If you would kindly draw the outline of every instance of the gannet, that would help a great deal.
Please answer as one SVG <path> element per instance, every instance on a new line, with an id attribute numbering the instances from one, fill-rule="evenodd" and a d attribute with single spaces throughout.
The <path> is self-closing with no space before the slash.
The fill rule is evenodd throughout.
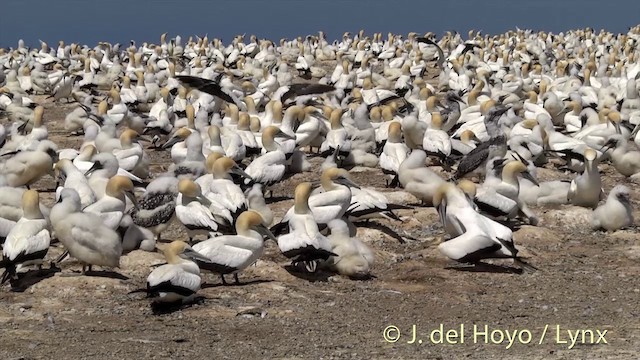
<path id="1" fill-rule="evenodd" d="M 586 207 L 596 208 L 600 200 L 604 198 L 601 179 L 598 168 L 598 163 L 597 154 L 595 150 L 588 148 L 584 151 L 585 167 L 584 172 L 572 180 L 567 196 L 569 201 L 574 205 Z"/>
<path id="2" fill-rule="evenodd" d="M 367 279 L 370 275 L 370 269 L 374 261 L 374 255 L 370 248 L 358 239 L 349 235 L 349 228 L 346 222 L 340 219 L 336 219 L 329 222 L 328 227 L 331 234 L 327 237 L 331 246 L 331 251 L 337 255 L 329 257 L 324 265 L 337 272 L 342 275 L 358 279 Z"/>
<path id="3" fill-rule="evenodd" d="M 57 237 L 71 256 L 75 258 L 83 264 L 82 273 L 85 274 L 87 267 L 90 272 L 93 265 L 109 267 L 119 267 L 119 262 L 122 251 L 121 239 L 115 231 L 104 225 L 101 218 L 94 214 L 81 212 L 80 198 L 77 192 L 72 189 L 66 188 L 61 191 L 58 203 L 51 209 L 50 216 L 51 225 Z"/>
<path id="4" fill-rule="evenodd" d="M 195 236 L 201 234 L 207 235 L 216 232 L 221 224 L 232 221 L 229 211 L 214 214 L 210 208 L 212 201 L 203 195 L 200 186 L 191 180 L 187 179 L 181 179 L 178 184 L 178 189 L 179 193 L 176 199 L 176 206 L 175 211 L 177 219 L 183 224 L 186 229 L 189 238 L 189 242 L 192 243 Z"/>
<path id="5" fill-rule="evenodd" d="M 409 147 L 402 141 L 402 124 L 396 122 L 389 125 L 389 136 L 383 148 L 379 161 L 381 169 L 386 173 L 393 175 L 392 183 L 397 183 L 397 175 L 401 164 L 407 157 L 410 151 Z"/>
<path id="6" fill-rule="evenodd" d="M 287 219 L 289 228 L 289 233 L 278 237 L 278 246 L 283 254 L 293 262 L 294 266 L 299 263 L 303 263 L 308 272 L 315 272 L 318 260 L 327 260 L 331 255 L 336 256 L 331 251 L 331 245 L 326 237 L 319 232 L 318 225 L 309 203 L 312 189 L 311 183 L 300 183 L 296 188 L 295 193 L 295 204 L 291 213 Z"/>
<path id="7" fill-rule="evenodd" d="M 236 284 L 239 284 L 238 273 L 257 261 L 262 255 L 264 247 L 264 237 L 277 241 L 275 237 L 268 228 L 265 227 L 263 219 L 259 212 L 249 210 L 242 213 L 238 218 L 235 226 L 237 235 L 226 235 L 214 237 L 194 245 L 194 250 L 198 252 L 206 258 L 206 261 L 197 261 L 202 270 L 207 270 L 220 275 L 223 284 L 227 284 L 224 278 L 224 274 L 233 274 Z"/>
<path id="8" fill-rule="evenodd" d="M 340 147 L 340 155 L 347 156 L 351 150 L 351 140 L 347 131 L 342 123 L 342 118 L 343 113 L 341 109 L 335 109 L 331 112 L 330 119 L 330 129 L 327 134 L 325 140 L 320 147 L 320 151 L 323 155 L 332 153 L 336 148 Z"/>
<path id="9" fill-rule="evenodd" d="M 103 223 L 108 227 L 114 230 L 118 228 L 126 210 L 126 205 L 125 196 L 137 207 L 137 201 L 134 192 L 134 187 L 132 182 L 128 177 L 117 175 L 109 179 L 105 191 L 105 195 L 92 204 L 83 208 L 83 212 L 92 213 L 99 215 L 103 219 Z"/>
<path id="10" fill-rule="evenodd" d="M 317 224 L 325 224 L 334 219 L 341 218 L 345 215 L 351 204 L 352 198 L 351 188 L 358 188 L 360 187 L 351 181 L 348 171 L 344 169 L 334 168 L 328 168 L 323 171 L 320 181 L 321 187 L 315 190 L 308 200 L 308 205 L 313 216 Z M 289 221 L 290 217 L 294 215 L 296 207 L 294 206 L 287 211 L 280 224 L 275 226 L 278 230 Z M 301 199 L 303 199 L 302 191 L 301 187 Z"/>
<path id="11" fill-rule="evenodd" d="M 430 126 L 425 131 L 422 143 L 422 148 L 429 154 L 433 154 L 444 158 L 448 157 L 451 153 L 452 148 L 451 141 L 448 134 L 442 130 L 442 118 L 440 112 L 433 112 Z"/>
<path id="12" fill-rule="evenodd" d="M 244 194 L 241 188 L 234 183 L 230 174 L 235 174 L 244 178 L 249 177 L 233 160 L 227 157 L 216 158 L 213 154 L 207 157 L 206 163 L 209 173 L 198 178 L 194 181 L 201 187 L 204 195 L 213 194 L 219 202 L 229 210 L 235 218 L 246 209 L 246 203 Z"/>
<path id="13" fill-rule="evenodd" d="M 273 212 L 269 206 L 268 207 L 264 198 L 263 189 L 263 185 L 255 182 L 252 187 L 245 192 L 246 199 L 246 203 L 249 210 L 253 210 L 261 214 L 264 226 L 270 226 L 273 222 L 274 217 Z"/>
<path id="14" fill-rule="evenodd" d="M 5 272 L 0 283 L 4 283 L 8 279 L 16 276 L 17 265 L 25 266 L 36 263 L 41 264 L 49 249 L 50 239 L 49 225 L 47 220 L 41 212 L 38 192 L 34 190 L 26 190 L 22 196 L 22 203 L 23 215 L 7 235 L 2 249 L 3 257 L 0 261 L 0 268 L 5 268 Z"/>
<path id="15" fill-rule="evenodd" d="M 54 166 L 54 170 L 60 183 L 63 184 L 63 188 L 70 188 L 75 190 L 80 197 L 81 207 L 83 209 L 96 202 L 97 199 L 95 194 L 83 172 L 76 168 L 72 161 L 65 159 L 60 159 Z"/>
<path id="16" fill-rule="evenodd" d="M 255 159 L 248 165 L 245 171 L 250 177 L 254 181 L 262 184 L 268 186 L 278 182 L 282 179 L 286 171 L 286 157 L 279 144 L 273 140 L 278 135 L 290 139 L 296 139 L 284 133 L 278 128 L 274 126 L 269 126 L 263 131 L 262 138 L 263 146 L 268 152 Z M 245 179 L 245 184 L 252 181 L 249 179 Z"/>
<path id="17" fill-rule="evenodd" d="M 406 159 L 400 166 L 398 172 L 398 178 L 400 183 L 405 190 L 415 196 L 427 206 L 431 206 L 433 197 L 437 189 L 444 181 L 440 176 L 426 167 L 427 154 L 422 150 L 413 150 Z"/>
<path id="18" fill-rule="evenodd" d="M 147 187 L 141 199 L 138 200 L 138 208 L 134 207 L 131 212 L 131 216 L 135 224 L 151 231 L 156 235 L 156 241 L 160 241 L 162 232 L 169 226 L 175 215 L 176 202 L 176 198 L 178 194 L 178 179 L 168 176 L 155 178 Z"/>
<path id="19" fill-rule="evenodd" d="M 593 213 L 591 223 L 593 228 L 598 229 L 604 229 L 608 231 L 614 231 L 633 225 L 633 210 L 630 201 L 630 191 L 625 185 L 616 185 L 609 194 L 605 203 L 596 208 Z"/>
<path id="20" fill-rule="evenodd" d="M 194 250 L 187 244 L 181 241 L 175 241 L 165 246 L 162 250 L 168 263 L 155 268 L 147 277 L 146 291 L 154 303 L 187 303 L 193 301 L 195 295 L 200 288 L 201 284 L 200 270 L 195 260 L 207 260 Z"/>
<path id="21" fill-rule="evenodd" d="M 433 202 L 438 211 L 446 233 L 452 237 L 438 246 L 439 250 L 449 258 L 458 262 L 476 264 L 484 259 L 497 258 L 512 258 L 517 263 L 527 269 L 536 269 L 524 262 L 517 255 L 518 251 L 515 247 L 512 238 L 512 231 L 508 228 L 479 214 L 472 208 L 466 195 L 457 187 L 449 182 L 441 185 L 434 196 Z"/>
<path id="22" fill-rule="evenodd" d="M 497 123 L 499 119 L 509 108 L 502 106 L 497 106 L 489 110 L 485 117 L 484 122 L 490 139 L 480 144 L 466 155 L 461 160 L 456 171 L 455 178 L 461 178 L 467 174 L 474 172 L 477 169 L 483 171 L 487 160 L 496 157 L 503 157 L 506 153 L 506 139 L 504 134 L 498 127 Z"/>
<path id="23" fill-rule="evenodd" d="M 53 176 L 53 165 L 57 158 L 57 146 L 50 141 L 46 140 L 40 142 L 36 150 L 19 152 L 6 160 L 3 164 L 0 164 L 0 174 L 6 180 L 6 185 L 14 187 L 26 186 L 27 188 L 48 173 Z M 0 156 L 6 156 L 11 154 L 4 153 Z"/>
<path id="24" fill-rule="evenodd" d="M 636 175 L 640 172 L 640 151 L 637 150 L 630 147 L 625 137 L 621 135 L 613 135 L 606 141 L 601 150 L 612 148 L 614 150 L 610 152 L 613 165 L 619 173 L 625 176 L 633 178 L 633 179 L 640 178 L 640 175 Z"/>

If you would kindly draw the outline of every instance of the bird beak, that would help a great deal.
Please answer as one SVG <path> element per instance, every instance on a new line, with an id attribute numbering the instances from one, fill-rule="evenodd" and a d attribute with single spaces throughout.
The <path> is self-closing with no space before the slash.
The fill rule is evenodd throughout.
<path id="1" fill-rule="evenodd" d="M 640 123 L 635 126 L 635 127 L 632 131 L 630 135 L 630 138 L 635 138 L 635 137 L 638 133 L 640 130 Z"/>
<path id="2" fill-rule="evenodd" d="M 176 136 L 172 136 L 166 143 L 161 146 L 162 149 L 166 149 L 172 146 L 181 140 L 180 139 L 180 138 Z"/>
<path id="3" fill-rule="evenodd" d="M 14 155 L 20 152 L 20 150 L 15 150 L 17 151 L 12 151 L 1 154 L 0 157 L 2 157 Z"/>
<path id="4" fill-rule="evenodd" d="M 58 183 L 63 184 L 65 183 L 66 179 L 66 175 L 62 172 L 58 172 Z"/>
<path id="5" fill-rule="evenodd" d="M 17 129 L 20 134 L 23 135 L 25 134 L 25 130 L 28 124 L 28 121 L 25 121 L 25 122 L 20 125 L 19 125 Z"/>
<path id="6" fill-rule="evenodd" d="M 311 181 L 311 185 L 313 189 L 315 189 L 321 186 L 321 182 L 318 180 L 313 180 L 315 181 Z"/>
<path id="7" fill-rule="evenodd" d="M 524 178 L 530 181 L 534 184 L 539 187 L 540 186 L 538 182 L 532 175 L 529 171 L 527 171 L 522 173 L 523 178 Z"/>
<path id="8" fill-rule="evenodd" d="M 323 112 L 319 111 L 315 112 L 315 115 L 319 118 L 326 121 L 329 121 L 327 117 L 325 116 Z"/>
<path id="9" fill-rule="evenodd" d="M 184 250 L 183 254 L 181 254 L 181 257 L 192 260 L 197 261 L 207 262 L 207 263 L 211 262 L 211 260 L 203 255 L 199 253 L 191 248 L 188 248 Z"/>
<path id="10" fill-rule="evenodd" d="M 496 115 L 500 116 L 509 110 L 509 107 L 503 106 L 498 106 L 495 112 Z"/>
<path id="11" fill-rule="evenodd" d="M 254 179 L 238 166 L 236 165 L 230 169 L 230 172 L 237 175 L 250 180 L 252 180 Z"/>
<path id="12" fill-rule="evenodd" d="M 296 139 L 295 136 L 292 136 L 281 131 L 279 132 L 278 132 L 277 136 L 285 138 L 285 139 L 294 140 Z"/>
<path id="13" fill-rule="evenodd" d="M 612 125 L 613 125 L 615 129 L 617 134 L 621 134 L 621 131 L 620 124 L 617 122 L 609 120 Z"/>
<path id="14" fill-rule="evenodd" d="M 136 196 L 135 195 L 132 191 L 126 191 L 125 194 L 125 196 L 131 200 L 135 208 L 138 209 L 139 207 Z"/>
<path id="15" fill-rule="evenodd" d="M 152 143 L 152 140 L 149 138 L 145 136 L 138 136 L 137 138 L 142 141 L 144 142 L 151 143 Z"/>
<path id="16" fill-rule="evenodd" d="M 629 196 L 628 194 L 624 194 L 620 193 L 616 195 L 616 196 L 619 201 L 623 203 L 629 203 L 630 201 Z"/>
<path id="17" fill-rule="evenodd" d="M 360 187 L 349 179 L 345 178 L 342 178 L 337 181 L 338 183 L 346 186 L 351 187 L 358 189 L 362 189 Z"/>
<path id="18" fill-rule="evenodd" d="M 98 170 L 102 168 L 98 161 L 93 163 L 93 164 L 84 174 L 85 177 L 89 176 L 92 173 L 96 170 Z"/>
<path id="19" fill-rule="evenodd" d="M 603 145 L 599 151 L 604 153 L 613 147 L 614 147 L 614 142 L 611 140 L 609 140 Z"/>
<path id="20" fill-rule="evenodd" d="M 265 226 L 261 224 L 260 224 L 256 226 L 256 231 L 260 232 L 259 233 L 267 238 L 277 242 L 277 239 L 273 233 Z"/>

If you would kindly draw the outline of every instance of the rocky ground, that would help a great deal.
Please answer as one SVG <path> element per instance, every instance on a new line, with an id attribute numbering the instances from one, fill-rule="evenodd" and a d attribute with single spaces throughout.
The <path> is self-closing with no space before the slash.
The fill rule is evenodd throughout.
<path id="1" fill-rule="evenodd" d="M 23 292 L 12 292 L 7 285 L 0 289 L 0 355 L 1 359 L 98 358 L 102 359 L 147 358 L 279 358 L 283 359 L 304 358 L 461 358 L 558 359 L 596 358 L 635 359 L 640 348 L 640 245 L 637 228 L 610 233 L 594 232 L 588 227 L 590 211 L 566 205 L 556 209 L 534 208 L 541 220 L 538 227 L 522 226 L 514 234 L 516 244 L 540 272 L 518 274 L 507 260 L 477 271 L 447 270 L 449 263 L 436 249 L 443 232 L 434 209 L 418 207 L 400 212 L 404 223 L 379 220 L 358 229 L 358 236 L 375 250 L 374 280 L 356 281 L 326 273 L 307 279 L 287 270 L 287 261 L 270 241 L 262 259 L 241 274 L 241 286 L 220 286 L 218 278 L 207 274 L 199 303 L 171 313 L 154 315 L 143 295 L 128 293 L 144 286 L 151 265 L 162 262 L 161 254 L 136 251 L 123 257 L 117 273 L 99 272 L 92 276 L 63 276 L 80 269 L 71 259 L 61 263 L 61 272 L 45 271 L 29 273 L 23 280 Z M 62 120 L 73 105 L 54 104 L 39 98 L 46 106 L 45 116 L 51 139 L 62 147 L 78 147 L 81 137 L 67 137 Z M 353 169 L 354 182 L 385 192 L 396 203 L 417 203 L 414 197 L 401 191 L 386 189 L 383 174 L 377 169 Z M 299 181 L 318 178 L 317 172 L 296 175 L 274 188 L 275 197 L 287 197 Z M 605 190 L 628 181 L 604 163 Z M 155 173 L 167 167 L 170 160 L 167 152 L 150 151 Z M 550 165 L 539 173 L 540 180 L 571 178 Z M 51 205 L 53 181 L 49 177 L 35 185 Z M 435 344 L 441 324 L 445 334 L 451 329 L 458 330 L 457 339 L 452 332 L 448 340 L 458 344 Z M 173 224 L 165 239 L 186 239 L 180 226 Z M 282 199 L 272 205 L 279 217 L 293 202 Z M 638 187 L 630 183 L 636 208 L 640 199 Z M 568 331 L 582 331 L 573 345 Z M 48 255 L 53 258 L 62 252 L 54 247 Z M 606 330 L 605 343 L 597 336 Z M 413 324 L 418 334 L 412 343 Z M 489 333 L 486 339 L 482 334 L 486 325 Z M 406 239 L 388 235 L 394 231 Z M 401 338 L 389 343 L 399 333 Z"/>

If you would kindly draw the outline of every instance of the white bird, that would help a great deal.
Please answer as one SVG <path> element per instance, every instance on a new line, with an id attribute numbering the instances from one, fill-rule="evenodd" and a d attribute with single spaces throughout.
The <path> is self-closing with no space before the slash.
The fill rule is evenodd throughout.
<path id="1" fill-rule="evenodd" d="M 344 169 L 334 168 L 328 168 L 323 171 L 320 182 L 322 187 L 315 190 L 307 202 L 317 224 L 325 224 L 334 219 L 342 218 L 350 207 L 352 202 L 352 193 L 351 188 L 358 188 L 360 187 L 351 181 L 348 171 Z M 295 206 L 289 209 L 280 223 L 286 223 L 295 212 Z"/>
<path id="2" fill-rule="evenodd" d="M 407 158 L 410 151 L 409 147 L 402 141 L 402 125 L 398 122 L 394 122 L 389 125 L 389 135 L 381 153 L 379 162 L 380 166 L 384 173 L 391 174 L 395 177 L 393 182 L 397 183 L 397 176 L 401 163 Z"/>
<path id="3" fill-rule="evenodd" d="M 263 192 L 263 188 L 262 184 L 256 183 L 249 189 L 245 193 L 246 198 L 246 202 L 248 209 L 256 211 L 262 215 L 264 226 L 270 226 L 273 222 L 274 217 L 273 212 L 269 206 L 267 206 L 264 196 Z"/>
<path id="4" fill-rule="evenodd" d="M 57 182 L 66 188 L 72 188 L 77 191 L 81 199 L 81 205 L 83 209 L 92 204 L 97 200 L 96 196 L 86 177 L 84 172 L 79 170 L 74 164 L 73 162 L 67 159 L 60 159 L 54 166 L 54 171 L 57 177 Z"/>
<path id="5" fill-rule="evenodd" d="M 195 181 L 201 188 L 205 196 L 210 197 L 209 194 L 213 194 L 218 202 L 229 210 L 236 217 L 247 208 L 244 194 L 241 188 L 233 182 L 231 174 L 235 174 L 242 177 L 249 177 L 232 159 L 225 157 L 217 158 L 214 153 L 207 157 L 206 163 L 210 173 L 202 176 L 195 180 Z"/>
<path id="6" fill-rule="evenodd" d="M 181 179 L 178 184 L 178 195 L 176 199 L 176 206 L 175 210 L 177 219 L 183 224 L 186 229 L 189 238 L 189 242 L 193 242 L 193 238 L 200 234 L 208 235 L 210 233 L 218 231 L 219 223 L 224 221 L 220 217 L 216 218 L 210 209 L 211 201 L 207 198 L 203 196 L 200 186 L 194 182 L 188 179 Z"/>
<path id="7" fill-rule="evenodd" d="M 529 269 L 536 269 L 525 263 L 517 255 L 518 251 L 515 247 L 512 238 L 512 231 L 506 227 L 477 213 L 470 204 L 469 200 L 462 190 L 450 183 L 445 183 L 438 188 L 433 200 L 433 204 L 437 209 L 446 232 L 452 238 L 440 244 L 438 248 L 444 255 L 458 262 L 476 264 L 484 259 L 495 258 L 511 258 L 520 265 Z"/>
<path id="8" fill-rule="evenodd" d="M 86 267 L 90 272 L 93 265 L 108 267 L 119 267 L 119 263 L 122 252 L 122 245 L 121 240 L 117 233 L 103 224 L 101 218 L 94 214 L 81 212 L 80 198 L 77 192 L 72 189 L 66 188 L 61 191 L 58 203 L 51 209 L 50 220 L 56 236 L 64 246 L 68 253 L 82 263 L 82 274 L 86 273 Z"/>
<path id="9" fill-rule="evenodd" d="M 329 222 L 328 227 L 331 234 L 327 237 L 331 246 L 331 251 L 337 256 L 330 256 L 324 265 L 342 275 L 358 279 L 367 279 L 370 275 L 370 269 L 374 261 L 374 255 L 370 248 L 358 239 L 349 235 L 349 228 L 346 222 L 340 219 L 336 219 Z"/>
<path id="10" fill-rule="evenodd" d="M 422 145 L 423 149 L 428 153 L 447 157 L 451 154 L 452 146 L 449 136 L 446 132 L 442 130 L 442 119 L 439 112 L 433 112 L 430 127 L 425 130 Z"/>
<path id="11" fill-rule="evenodd" d="M 124 176 L 116 175 L 111 178 L 108 182 L 105 191 L 105 195 L 94 203 L 84 208 L 83 212 L 96 214 L 100 216 L 106 226 L 114 230 L 118 229 L 126 210 L 126 204 L 125 195 L 134 205 L 137 205 L 137 201 L 133 192 L 134 188 L 132 181 L 128 178 Z"/>
<path id="12" fill-rule="evenodd" d="M 294 267 L 299 263 L 303 263 L 308 272 L 315 272 L 317 265 L 317 260 L 327 260 L 331 255 L 336 256 L 331 251 L 331 245 L 326 237 L 319 232 L 318 228 L 318 224 L 310 208 L 309 202 L 312 189 L 311 183 L 306 182 L 300 184 L 296 187 L 294 200 L 295 204 L 288 220 L 289 233 L 278 237 L 278 246 L 282 253 L 288 258 L 292 260 Z"/>
<path id="13" fill-rule="evenodd" d="M 162 249 L 167 263 L 156 268 L 148 275 L 147 280 L 146 292 L 154 303 L 163 303 L 167 304 L 176 303 L 184 304 L 193 301 L 197 292 L 200 288 L 201 284 L 200 269 L 194 260 L 206 260 L 203 256 L 194 251 L 189 245 L 181 241 L 173 241 Z"/>
<path id="14" fill-rule="evenodd" d="M 286 171 L 286 156 L 279 144 L 274 140 L 275 136 L 282 136 L 289 139 L 296 139 L 284 133 L 278 128 L 274 126 L 269 126 L 264 130 L 262 135 L 263 147 L 267 152 L 252 161 L 247 167 L 245 171 L 253 181 L 260 183 L 267 186 L 277 183 L 282 179 Z M 251 179 L 245 179 L 245 184 L 251 183 Z"/>
<path id="15" fill-rule="evenodd" d="M 400 183 L 405 190 L 418 198 L 424 204 L 428 206 L 432 206 L 432 200 L 439 186 L 445 182 L 440 176 L 426 167 L 427 154 L 422 150 L 413 150 L 407 158 L 400 166 L 398 172 L 398 178 Z"/>
<path id="16" fill-rule="evenodd" d="M 625 137 L 621 135 L 612 135 L 607 141 L 601 149 L 612 148 L 611 155 L 612 164 L 620 174 L 635 179 L 640 178 L 640 151 L 631 147 Z"/>
<path id="17" fill-rule="evenodd" d="M 53 163 L 57 160 L 56 145 L 48 140 L 40 142 L 36 151 L 23 151 L 8 159 L 2 164 L 0 164 L 0 174 L 6 181 L 6 185 L 14 187 L 26 186 L 27 188 L 42 177 L 47 174 L 53 175 Z M 9 155 L 5 153 L 4 156 Z"/>
<path id="18" fill-rule="evenodd" d="M 48 222 L 40 210 L 39 193 L 34 190 L 26 190 L 22 196 L 22 201 L 23 215 L 9 233 L 6 238 L 2 251 L 3 257 L 0 261 L 0 267 L 5 267 L 5 272 L 0 283 L 4 283 L 8 279 L 16 276 L 17 266 L 24 266 L 32 264 L 41 264 L 48 251 L 50 243 L 50 235 Z"/>
<path id="19" fill-rule="evenodd" d="M 596 208 L 600 200 L 604 198 L 604 194 L 602 188 L 602 181 L 599 172 L 597 155 L 596 151 L 588 147 L 584 152 L 585 166 L 584 172 L 572 180 L 567 196 L 569 201 L 574 205 L 586 207 Z"/>
<path id="20" fill-rule="evenodd" d="M 324 154 L 332 154 L 338 147 L 340 155 L 347 156 L 351 150 L 351 140 L 346 128 L 342 125 L 342 119 L 343 111 L 340 109 L 334 109 L 331 113 L 329 121 L 330 121 L 330 129 L 326 135 L 325 141 L 321 145 L 320 152 Z"/>
<path id="21" fill-rule="evenodd" d="M 236 284 L 239 284 L 238 273 L 257 261 L 263 254 L 265 237 L 277 241 L 275 237 L 268 228 L 265 227 L 263 218 L 257 211 L 249 210 L 242 213 L 238 218 L 235 226 L 237 235 L 226 235 L 214 237 L 204 241 L 195 244 L 193 248 L 207 259 L 206 261 L 197 261 L 200 268 L 220 275 L 223 284 L 227 284 L 223 276 L 227 274 L 233 274 Z"/>
<path id="22" fill-rule="evenodd" d="M 85 176 L 88 176 L 88 181 L 98 200 L 104 196 L 108 180 L 117 175 L 128 177 L 135 184 L 140 184 L 143 180 L 119 167 L 118 161 L 114 155 L 110 153 L 101 153 L 94 155 L 88 162 L 79 162 L 74 159 L 74 163 L 79 170 L 84 171 Z"/>
<path id="23" fill-rule="evenodd" d="M 592 227 L 595 229 L 604 229 L 608 231 L 614 231 L 633 225 L 633 211 L 630 200 L 630 189 L 623 185 L 616 185 L 611 191 L 608 196 L 606 202 L 595 209 L 592 215 Z"/>

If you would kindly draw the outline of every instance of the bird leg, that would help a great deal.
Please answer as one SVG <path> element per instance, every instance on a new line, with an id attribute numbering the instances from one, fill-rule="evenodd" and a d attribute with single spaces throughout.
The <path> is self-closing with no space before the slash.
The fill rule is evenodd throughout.
<path id="1" fill-rule="evenodd" d="M 234 275 L 235 284 L 238 285 L 240 284 L 239 277 L 238 279 L 238 274 L 236 273 L 232 274 Z"/>
<path id="2" fill-rule="evenodd" d="M 225 279 L 223 274 L 220 274 L 221 280 L 223 285 L 227 285 L 227 283 Z"/>
<path id="3" fill-rule="evenodd" d="M 63 260 L 69 255 L 69 252 L 65 250 L 53 263 L 52 261 L 52 266 L 54 263 L 56 264 L 60 263 Z"/>

